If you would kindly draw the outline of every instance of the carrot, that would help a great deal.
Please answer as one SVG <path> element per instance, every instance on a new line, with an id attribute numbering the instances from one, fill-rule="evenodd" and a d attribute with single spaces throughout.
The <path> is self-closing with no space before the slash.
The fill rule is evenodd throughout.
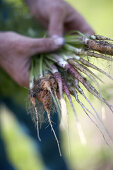
<path id="1" fill-rule="evenodd" d="M 92 91 L 91 90 L 84 78 L 82 77 L 78 71 L 69 64 L 66 64 L 65 68 L 72 77 L 78 80 L 85 86 L 88 91 Z"/>
<path id="2" fill-rule="evenodd" d="M 84 59 L 82 58 L 80 58 L 80 62 L 85 65 L 94 69 L 100 72 L 108 77 L 112 80 L 113 80 L 113 77 L 112 77 L 107 73 L 93 64 L 92 64 Z"/>
<path id="3" fill-rule="evenodd" d="M 52 65 L 52 72 L 54 76 L 54 77 L 56 80 L 58 84 L 59 88 L 60 100 L 62 97 L 62 79 L 61 75 L 58 70 L 56 66 L 54 65 Z"/>
<path id="4" fill-rule="evenodd" d="M 37 131 L 37 136 L 40 142 L 41 140 L 39 133 L 39 127 L 38 129 L 39 125 L 38 121 L 39 123 L 38 116 L 38 111 L 36 105 L 36 96 L 34 96 L 33 90 L 30 90 L 30 100 L 33 106 L 34 106 L 35 112 L 36 123 Z"/>
<path id="5" fill-rule="evenodd" d="M 95 77 L 101 82 L 103 83 L 103 81 L 90 70 L 86 67 L 85 66 L 80 64 L 76 61 L 72 60 L 74 59 L 69 59 L 68 62 L 72 65 L 76 67 L 86 74 L 93 80 L 94 79 L 90 77 L 91 74 Z"/>
<path id="6" fill-rule="evenodd" d="M 63 90 L 68 98 L 71 105 L 72 109 L 75 114 L 76 116 L 76 114 L 73 104 L 70 94 L 68 87 L 66 84 L 65 80 L 62 78 L 63 86 Z M 75 119 L 78 120 L 78 118 Z"/>
<path id="7" fill-rule="evenodd" d="M 108 43 L 109 42 L 101 41 L 97 41 L 91 40 L 89 39 L 85 45 L 89 48 L 93 50 L 97 51 L 104 54 L 113 55 L 113 45 Z"/>
<path id="8" fill-rule="evenodd" d="M 113 41 L 113 39 L 109 38 L 99 35 L 90 35 L 90 37 L 89 35 L 90 39 L 97 40 L 104 40 Z"/>
<path id="9" fill-rule="evenodd" d="M 80 123 L 78 117 L 74 108 L 74 107 L 70 94 L 70 92 L 66 83 L 64 79 L 62 77 L 63 86 L 63 90 L 68 98 L 68 99 L 70 103 L 75 117 L 76 121 L 76 123 L 79 135 L 82 143 L 86 143 L 85 137 Z"/>
<path id="10" fill-rule="evenodd" d="M 79 64 L 78 62 L 74 61 L 74 60 L 70 59 L 68 61 L 72 65 L 74 66 L 82 72 L 87 75 L 89 78 L 91 78 L 92 80 L 96 85 L 98 87 L 100 94 L 101 94 L 100 86 L 99 86 L 99 83 L 96 81 L 96 79 L 92 76 L 93 75 L 97 78 L 102 82 L 102 80 L 94 74 L 91 70 L 87 69 L 85 66 Z M 92 74 L 92 75 L 91 74 Z"/>
<path id="11" fill-rule="evenodd" d="M 50 117 L 51 105 L 51 94 L 53 98 L 54 101 L 54 96 L 51 90 L 51 86 L 49 80 L 48 82 L 48 78 L 47 80 L 48 76 L 46 76 L 47 78 L 41 78 L 41 81 L 40 79 L 39 84 L 40 90 L 38 90 L 37 97 L 38 100 L 42 103 L 44 108 L 47 113 L 48 120 L 50 125 L 55 138 L 57 143 L 60 155 L 61 157 L 61 153 L 60 146 L 58 140 L 58 139 L 54 130 L 52 124 Z"/>
<path id="12" fill-rule="evenodd" d="M 107 56 L 99 53 L 89 51 L 91 50 L 89 49 L 87 50 L 83 48 L 77 48 L 71 45 L 67 44 L 63 47 L 66 49 L 70 51 L 75 53 L 77 55 L 81 55 L 94 57 L 104 59 L 109 61 L 113 61 L 113 58 Z M 106 52 L 105 54 L 107 54 Z"/>
<path id="13" fill-rule="evenodd" d="M 86 53 L 86 55 L 93 57 L 99 58 L 110 61 L 113 61 L 113 58 L 109 57 L 105 55 L 93 52 L 88 51 L 84 52 Z"/>
<path id="14" fill-rule="evenodd" d="M 44 108 L 47 113 L 50 113 L 51 109 L 51 96 L 49 91 L 45 90 L 41 90 L 41 91 L 37 93 L 37 99 L 42 103 Z"/>

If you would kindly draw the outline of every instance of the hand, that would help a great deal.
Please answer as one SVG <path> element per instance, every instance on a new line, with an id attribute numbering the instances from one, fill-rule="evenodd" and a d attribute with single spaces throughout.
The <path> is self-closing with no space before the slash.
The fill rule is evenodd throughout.
<path id="1" fill-rule="evenodd" d="M 22 36 L 13 32 L 7 32 L 5 33 L 0 33 L 0 66 L 7 71 L 7 72 L 16 82 L 22 86 L 26 86 L 28 87 L 29 82 L 29 78 L 30 58 L 31 56 L 37 53 L 44 52 L 48 52 L 53 51 L 57 49 L 62 45 L 63 45 L 63 39 L 61 38 L 52 39 L 52 38 L 35 39 Z M 63 36 L 63 33 L 72 30 L 78 30 L 84 33 L 88 33 L 92 34 L 93 32 L 92 28 L 89 26 L 82 16 L 67 3 L 65 1 L 61 0 L 27 0 L 33 15 L 48 29 L 50 37 L 51 36 L 57 37 L 55 35 L 59 36 Z"/>
<path id="2" fill-rule="evenodd" d="M 48 29 L 50 37 L 51 36 L 56 35 L 63 36 L 63 34 L 72 30 L 77 30 L 82 32 L 85 33 L 93 34 L 94 33 L 93 29 L 92 29 L 81 15 L 66 2 L 62 0 L 27 0 L 29 6 L 31 10 L 32 15 L 35 16 L 38 21 L 39 21 Z"/>
<path id="3" fill-rule="evenodd" d="M 57 49 L 62 45 L 63 45 L 63 38 L 53 38 L 55 39 L 49 38 L 35 39 L 26 37 L 13 32 L 3 32 L 1 33 L 0 34 L 0 66 L 16 81 L 19 85 L 28 87 L 29 85 L 29 72 L 31 56 L 37 53 L 53 51 Z"/>

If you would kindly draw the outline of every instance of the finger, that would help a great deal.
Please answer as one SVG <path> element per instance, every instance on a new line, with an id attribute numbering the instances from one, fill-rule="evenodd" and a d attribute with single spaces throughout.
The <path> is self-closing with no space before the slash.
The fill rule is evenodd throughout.
<path id="1" fill-rule="evenodd" d="M 33 55 L 37 53 L 41 53 L 50 52 L 54 51 L 61 47 L 64 43 L 64 38 L 60 37 L 55 37 L 57 38 L 48 38 L 34 39 L 30 40 L 29 43 L 30 44 L 28 49 L 29 51 L 29 56 Z"/>
<path id="2" fill-rule="evenodd" d="M 82 15 L 77 12 L 77 11 L 70 7 L 71 8 L 71 12 L 69 16 L 66 20 L 65 25 L 65 29 L 67 33 L 67 31 L 76 30 L 86 34 L 89 33 L 90 34 L 94 34 L 94 31 L 91 27 L 82 16 Z"/>
<path id="3" fill-rule="evenodd" d="M 48 31 L 49 29 L 49 35 L 51 36 L 55 35 L 59 36 L 63 36 L 63 31 L 64 19 L 65 15 L 64 8 L 60 7 L 57 7 L 57 9 L 56 7 L 52 13 L 51 11 L 52 15 L 50 17 L 49 26 Z"/>

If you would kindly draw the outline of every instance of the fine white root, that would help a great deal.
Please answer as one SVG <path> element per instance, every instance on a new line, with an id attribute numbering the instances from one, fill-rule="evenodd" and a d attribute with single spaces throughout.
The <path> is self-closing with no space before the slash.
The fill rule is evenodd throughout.
<path id="1" fill-rule="evenodd" d="M 52 132 L 53 132 L 55 139 L 57 143 L 58 148 L 60 156 L 62 156 L 59 142 L 55 132 L 53 128 L 52 123 L 50 118 L 50 114 L 47 113 L 48 120 L 51 127 Z"/>
<path id="2" fill-rule="evenodd" d="M 39 123 L 37 122 L 39 122 L 38 118 L 38 114 L 37 107 L 35 105 L 35 110 L 36 120 L 36 124 L 37 132 L 37 136 L 39 140 L 40 142 L 41 140 L 39 133 Z"/>

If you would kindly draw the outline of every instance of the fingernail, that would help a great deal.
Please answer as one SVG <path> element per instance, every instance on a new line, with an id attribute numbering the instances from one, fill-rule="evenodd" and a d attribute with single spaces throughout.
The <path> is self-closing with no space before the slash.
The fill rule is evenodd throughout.
<path id="1" fill-rule="evenodd" d="M 55 44 L 58 45 L 63 45 L 65 41 L 66 40 L 62 37 L 56 36 L 58 35 L 53 35 L 52 37 L 54 41 Z"/>

